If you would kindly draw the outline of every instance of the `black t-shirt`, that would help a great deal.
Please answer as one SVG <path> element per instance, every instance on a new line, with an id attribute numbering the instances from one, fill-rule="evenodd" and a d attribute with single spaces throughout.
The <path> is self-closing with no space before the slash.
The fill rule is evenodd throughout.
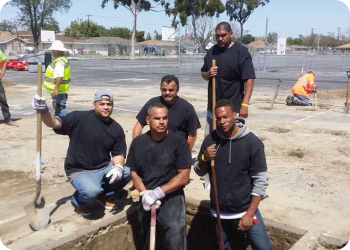
<path id="1" fill-rule="evenodd" d="M 170 131 L 168 133 L 162 141 L 154 141 L 150 135 L 150 130 L 148 132 L 137 137 L 132 141 L 128 155 L 126 165 L 129 166 L 132 171 L 136 171 L 142 180 L 146 188 L 149 190 L 168 183 L 173 177 L 177 175 L 177 169 L 186 169 L 191 168 L 192 160 L 191 153 L 186 141 L 180 136 Z"/>
<path id="2" fill-rule="evenodd" d="M 252 188 L 253 188 L 253 180 L 250 176 L 255 176 L 259 173 L 268 171 L 267 170 L 266 160 L 264 150 L 264 146 L 260 139 L 251 132 L 245 136 L 232 141 L 223 139 L 218 135 L 216 131 L 212 131 L 204 140 L 197 158 L 199 160 L 205 149 L 213 144 L 216 144 L 217 150 L 215 160 L 215 169 L 218 195 L 220 210 L 229 213 L 238 213 L 246 211 L 250 205 Z M 211 189 L 210 193 L 211 201 L 211 206 L 214 210 L 215 207 L 213 190 Z M 210 162 L 209 160 L 207 163 L 207 170 L 211 178 L 212 176 Z"/>
<path id="3" fill-rule="evenodd" d="M 103 121 L 95 114 L 94 109 L 90 111 L 74 111 L 58 118 L 62 121 L 62 128 L 54 130 L 57 134 L 68 135 L 70 139 L 69 146 L 65 162 L 65 170 L 68 175 L 77 172 L 88 170 L 95 170 L 103 168 L 107 166 L 111 160 L 111 156 L 126 155 L 126 144 L 124 131 L 120 125 L 114 120 L 110 118 L 108 122 Z"/>
<path id="4" fill-rule="evenodd" d="M 168 129 L 178 134 L 187 140 L 189 133 L 196 130 L 201 127 L 198 117 L 195 111 L 193 106 L 188 102 L 182 98 L 178 97 L 174 105 L 168 105 L 161 96 L 152 98 L 145 104 L 136 117 L 136 118 L 141 125 L 144 126 L 148 123 L 146 123 L 147 110 L 150 105 L 156 103 L 161 103 L 167 106 L 168 110 Z"/>
<path id="5" fill-rule="evenodd" d="M 208 71 L 212 66 L 212 60 L 215 58 L 218 69 L 218 73 L 216 77 L 216 101 L 223 99 L 229 99 L 234 104 L 235 112 L 239 112 L 243 97 L 245 83 L 247 79 L 255 79 L 255 72 L 251 56 L 247 49 L 239 43 L 234 43 L 230 48 L 223 50 L 217 45 L 215 45 L 209 50 L 204 59 L 204 64 L 201 69 L 202 73 Z M 208 81 L 208 110 L 212 111 L 212 80 Z"/>

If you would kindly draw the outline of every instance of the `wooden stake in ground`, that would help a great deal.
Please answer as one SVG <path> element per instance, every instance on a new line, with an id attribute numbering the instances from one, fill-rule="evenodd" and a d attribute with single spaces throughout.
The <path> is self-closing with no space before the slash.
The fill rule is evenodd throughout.
<path id="1" fill-rule="evenodd" d="M 278 95 L 278 93 L 279 87 L 282 81 L 280 78 L 279 81 L 276 86 L 275 92 L 271 103 L 270 110 L 272 110 L 276 99 Z"/>
<path id="2" fill-rule="evenodd" d="M 218 234 L 219 238 L 219 242 L 220 250 L 224 250 L 224 247 L 222 235 L 222 229 L 220 215 L 220 210 L 219 206 L 218 197 L 217 184 L 216 180 L 215 163 L 213 159 L 211 162 L 212 182 L 212 186 L 214 194 L 215 205 L 217 217 Z M 215 106 L 216 104 L 216 81 L 215 77 L 213 78 L 212 79 L 212 120 L 213 130 L 217 129 L 216 128 Z M 212 63 L 212 67 L 216 66 L 216 62 L 213 58 Z"/>
<path id="3" fill-rule="evenodd" d="M 350 71 L 347 71 L 348 78 L 347 85 L 346 100 L 344 104 L 344 111 L 345 113 L 349 113 L 349 105 L 348 101 L 349 93 L 349 87 L 350 75 Z"/>

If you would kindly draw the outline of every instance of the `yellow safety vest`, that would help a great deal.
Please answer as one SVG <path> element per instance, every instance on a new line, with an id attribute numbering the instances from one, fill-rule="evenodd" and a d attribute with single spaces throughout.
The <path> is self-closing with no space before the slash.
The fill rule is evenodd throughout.
<path id="1" fill-rule="evenodd" d="M 53 91 L 56 83 L 56 78 L 53 77 L 54 73 L 54 70 L 57 64 L 59 63 L 63 64 L 64 68 L 64 75 L 61 83 L 58 89 L 58 94 L 64 94 L 68 93 L 70 86 L 70 65 L 68 59 L 64 56 L 63 56 L 56 58 L 47 68 L 46 72 L 45 73 L 45 79 L 43 85 L 44 89 L 45 87 L 51 95 Z"/>

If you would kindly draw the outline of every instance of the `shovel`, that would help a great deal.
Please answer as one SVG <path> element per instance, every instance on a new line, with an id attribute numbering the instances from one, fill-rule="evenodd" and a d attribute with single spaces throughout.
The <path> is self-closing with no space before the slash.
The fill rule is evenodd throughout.
<path id="1" fill-rule="evenodd" d="M 36 194 L 34 200 L 28 204 L 24 207 L 29 223 L 32 229 L 36 231 L 40 230 L 46 226 L 49 222 L 50 217 L 48 209 L 45 206 L 45 200 L 43 196 L 39 199 L 41 191 L 41 151 L 42 133 L 42 129 L 41 112 L 37 110 L 37 132 L 36 155 Z M 42 97 L 42 63 L 38 61 L 38 66 L 37 73 L 38 79 L 37 88 L 38 86 L 37 94 Z"/>
<path id="2" fill-rule="evenodd" d="M 150 250 L 155 250 L 156 234 L 156 206 L 154 205 L 152 205 L 151 210 L 150 231 Z"/>

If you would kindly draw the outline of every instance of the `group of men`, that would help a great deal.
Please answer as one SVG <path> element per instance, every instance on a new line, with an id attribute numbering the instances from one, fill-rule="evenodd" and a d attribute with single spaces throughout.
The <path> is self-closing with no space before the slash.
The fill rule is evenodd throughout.
<path id="1" fill-rule="evenodd" d="M 33 98 L 34 109 L 41 113 L 43 122 L 57 134 L 68 135 L 70 140 L 64 167 L 68 179 L 76 190 L 72 197 L 72 202 L 77 213 L 86 217 L 92 213 L 91 205 L 96 202 L 107 209 L 113 210 L 118 207 L 108 198 L 123 187 L 132 179 L 135 188 L 140 192 L 139 227 L 145 240 L 144 249 L 148 249 L 149 239 L 150 210 L 153 205 L 157 208 L 157 249 L 187 249 L 186 232 L 186 216 L 184 187 L 188 182 L 192 164 L 191 150 L 197 138 L 197 130 L 201 126 L 193 105 L 178 96 L 179 82 L 176 76 L 168 75 L 163 77 L 160 83 L 160 96 L 152 98 L 145 104 L 137 115 L 132 134 L 133 139 L 127 154 L 124 130 L 111 116 L 114 105 L 113 93 L 106 89 L 98 90 L 94 95 L 93 110 L 85 111 L 62 112 L 62 108 L 55 107 L 55 115 L 50 113 L 45 98 L 37 95 Z M 255 73 L 250 54 L 242 45 L 232 42 L 232 30 L 228 23 L 222 22 L 215 28 L 217 44 L 210 49 L 205 57 L 203 66 L 201 70 L 203 79 L 208 80 L 208 100 L 207 133 L 194 164 L 194 171 L 201 176 L 208 174 L 212 178 L 210 161 L 215 159 L 219 209 L 221 214 L 223 238 L 225 249 L 230 249 L 230 242 L 236 234 L 246 232 L 253 249 L 272 249 L 258 206 L 261 200 L 265 198 L 268 181 L 267 169 L 263 143 L 248 129 L 244 118 L 248 117 L 248 106 L 254 84 Z M 69 80 L 64 67 L 62 80 L 60 84 L 55 83 L 48 75 L 45 79 L 52 90 L 52 97 L 67 90 L 70 86 L 60 87 Z M 217 81 L 216 103 L 212 105 L 211 90 L 211 82 L 214 77 Z M 213 105 L 218 128 L 214 131 L 210 128 Z M 216 217 L 214 196 L 212 190 L 210 194 L 212 217 Z M 219 249 L 218 236 L 212 249 Z M 59 62 L 55 60 L 51 70 L 53 73 Z M 141 134 L 145 125 L 149 125 L 149 131 Z M 211 67 L 211 59 L 216 59 L 217 66 Z M 61 102 L 56 99 L 56 104 L 63 106 Z"/>

